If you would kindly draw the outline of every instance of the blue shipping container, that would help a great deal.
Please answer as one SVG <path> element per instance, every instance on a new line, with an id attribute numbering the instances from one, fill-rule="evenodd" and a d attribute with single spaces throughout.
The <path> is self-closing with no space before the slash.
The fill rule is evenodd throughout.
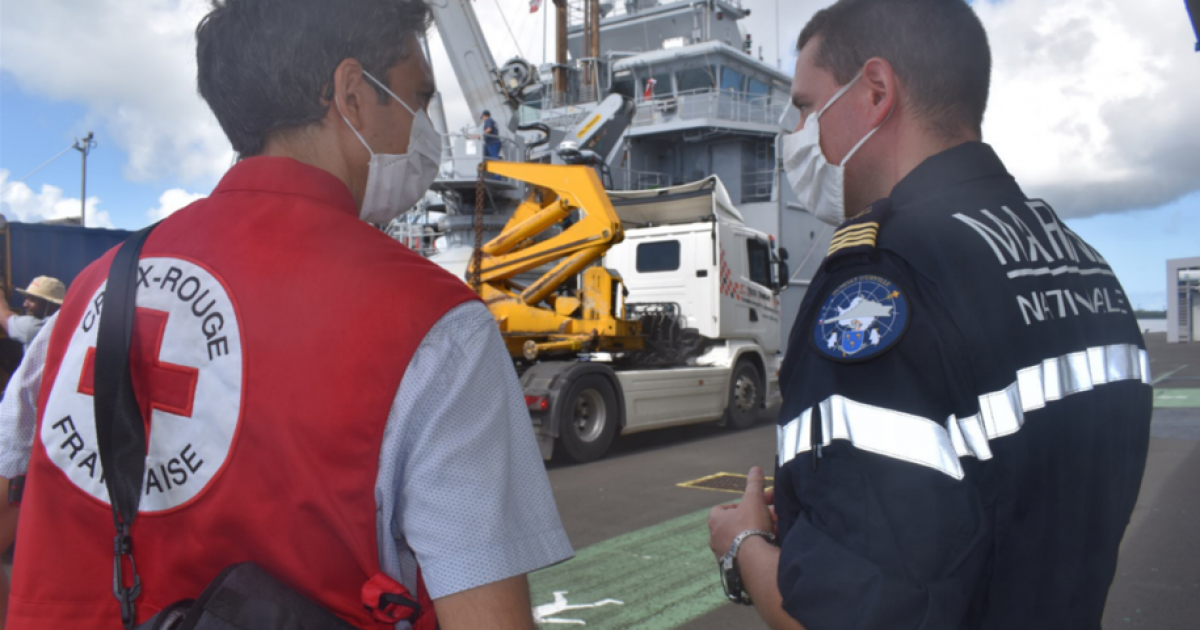
<path id="1" fill-rule="evenodd" d="M 109 250 L 123 242 L 132 232 L 121 230 L 96 229 L 71 226 L 12 222 L 2 229 L 3 242 L 4 279 L 7 295 L 12 306 L 19 307 L 23 301 L 22 295 L 11 290 L 17 287 L 24 288 L 37 276 L 51 276 L 64 282 L 69 287 L 82 270 Z"/>

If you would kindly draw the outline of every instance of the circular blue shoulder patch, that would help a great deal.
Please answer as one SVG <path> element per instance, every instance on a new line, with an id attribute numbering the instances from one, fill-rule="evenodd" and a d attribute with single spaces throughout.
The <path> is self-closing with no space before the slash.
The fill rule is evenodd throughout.
<path id="1" fill-rule="evenodd" d="M 831 292 L 820 308 L 813 330 L 812 342 L 819 353 L 834 360 L 847 362 L 862 361 L 879 355 L 891 347 L 903 336 L 908 320 L 908 306 L 903 291 L 893 282 L 877 275 L 862 275 L 847 280 Z"/>

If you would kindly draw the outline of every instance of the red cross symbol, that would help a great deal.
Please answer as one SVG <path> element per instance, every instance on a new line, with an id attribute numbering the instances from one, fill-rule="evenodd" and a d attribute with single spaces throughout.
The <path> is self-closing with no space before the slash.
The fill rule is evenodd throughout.
<path id="1" fill-rule="evenodd" d="M 151 409 L 158 409 L 165 412 L 191 418 L 198 379 L 199 369 L 163 362 L 159 359 L 169 314 L 162 311 L 138 308 L 135 318 L 134 337 L 131 345 L 130 362 L 135 394 L 148 435 Z M 77 392 L 94 397 L 95 348 L 88 348 Z"/>

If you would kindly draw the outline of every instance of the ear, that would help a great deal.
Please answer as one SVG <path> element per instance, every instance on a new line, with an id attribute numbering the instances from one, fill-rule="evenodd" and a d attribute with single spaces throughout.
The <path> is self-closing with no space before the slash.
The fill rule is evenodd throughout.
<path id="1" fill-rule="evenodd" d="M 365 125 L 364 112 L 364 106 L 368 99 L 374 97 L 374 90 L 368 79 L 363 74 L 363 68 L 356 59 L 348 58 L 342 61 L 334 71 L 332 87 L 333 102 L 329 103 L 330 113 L 333 117 L 333 121 L 340 123 L 340 114 L 345 116 L 354 128 L 361 131 Z"/>
<path id="2" fill-rule="evenodd" d="M 893 68 L 887 60 L 877 57 L 873 57 L 864 64 L 862 80 L 867 90 L 868 100 L 867 104 L 870 126 L 876 127 L 882 124 L 900 101 L 899 83 Z"/>

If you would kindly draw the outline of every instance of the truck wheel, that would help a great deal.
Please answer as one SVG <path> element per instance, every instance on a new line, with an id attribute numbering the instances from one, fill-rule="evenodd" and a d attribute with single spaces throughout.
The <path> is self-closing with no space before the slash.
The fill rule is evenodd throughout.
<path id="1" fill-rule="evenodd" d="M 615 436 L 619 419 L 616 394 L 609 380 L 598 374 L 585 374 L 571 385 L 566 396 L 561 399 L 558 414 L 560 438 L 568 456 L 575 462 L 585 463 L 597 460 L 605 454 Z"/>
<path id="2" fill-rule="evenodd" d="M 725 425 L 734 430 L 741 430 L 753 426 L 758 418 L 759 411 L 762 407 L 765 394 L 762 377 L 753 363 L 748 360 L 742 359 L 736 365 L 730 382 L 728 406 L 726 412 Z"/>

